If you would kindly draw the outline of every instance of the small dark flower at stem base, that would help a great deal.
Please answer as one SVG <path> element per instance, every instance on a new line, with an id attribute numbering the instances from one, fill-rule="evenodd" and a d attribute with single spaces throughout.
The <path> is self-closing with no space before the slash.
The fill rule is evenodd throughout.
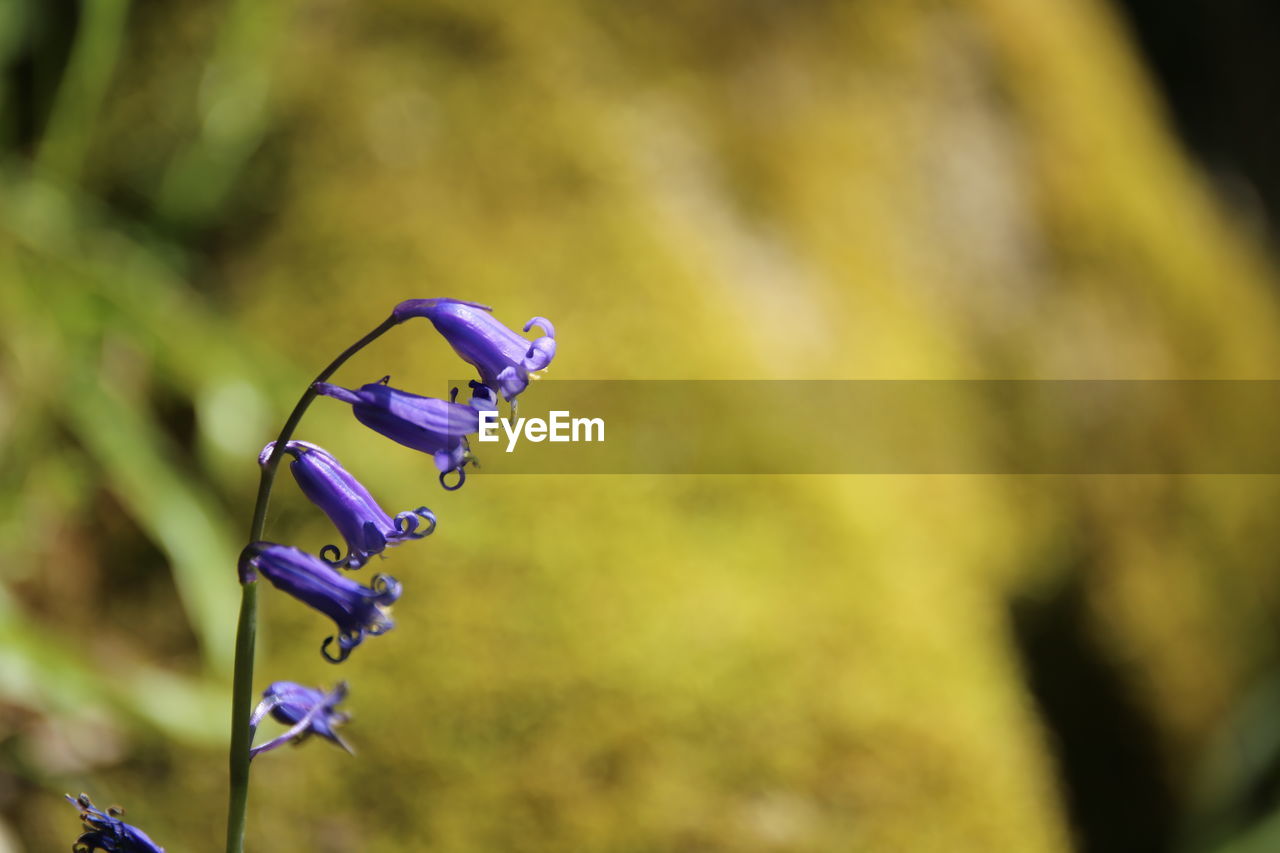
<path id="1" fill-rule="evenodd" d="M 338 656 L 332 656 L 328 649 L 336 637 L 328 637 L 321 646 L 322 655 L 331 662 L 340 663 L 368 636 L 381 635 L 395 627 L 386 609 L 400 597 L 401 584 L 386 574 L 375 574 L 368 588 L 346 577 L 318 557 L 295 548 L 267 542 L 255 542 L 246 547 L 241 556 L 239 569 L 242 584 L 252 582 L 258 571 L 276 587 L 333 619 L 337 627 Z"/>
<path id="2" fill-rule="evenodd" d="M 86 830 L 76 841 L 72 849 L 78 853 L 100 850 L 110 853 L 164 853 L 164 850 L 139 829 L 120 820 L 123 810 L 113 807 L 104 812 L 94 807 L 89 797 L 83 793 L 78 797 L 66 796 L 67 800 L 80 811 L 80 817 Z"/>
<path id="3" fill-rule="evenodd" d="M 555 332 L 551 323 L 543 317 L 534 317 L 524 325 L 523 331 L 527 332 L 536 325 L 545 333 L 531 342 L 494 318 L 489 307 L 459 300 L 440 298 L 410 300 L 400 303 L 394 310 L 392 315 L 399 323 L 416 316 L 429 319 L 458 355 L 479 370 L 482 382 L 500 394 L 504 400 L 511 402 L 529 385 L 530 373 L 548 368 L 556 352 Z"/>
<path id="4" fill-rule="evenodd" d="M 347 542 L 347 556 L 343 558 L 337 546 L 328 545 L 320 551 L 320 556 L 332 564 L 354 569 L 365 565 L 370 557 L 402 542 L 425 537 L 436 529 L 436 517 L 425 507 L 400 513 L 394 519 L 383 510 L 364 486 L 342 467 L 336 458 L 318 446 L 304 441 L 292 440 L 285 445 L 285 451 L 294 457 L 290 468 L 303 493 L 330 518 Z M 266 464 L 276 443 L 271 441 L 259 455 L 260 464 Z M 418 529 L 425 520 L 425 529 Z"/>
<path id="5" fill-rule="evenodd" d="M 331 741 L 351 754 L 351 748 L 335 733 L 334 728 L 349 721 L 348 715 L 334 710 L 347 696 L 347 684 L 341 681 L 332 691 L 306 687 L 294 682 L 274 682 L 264 691 L 262 700 L 254 711 L 250 721 L 251 736 L 264 717 L 268 714 L 279 722 L 290 727 L 286 732 L 269 741 L 250 750 L 250 759 L 291 741 L 299 743 L 313 734 Z"/>
<path id="6" fill-rule="evenodd" d="M 459 482 L 448 489 L 457 489 L 466 477 L 463 468 L 471 458 L 465 435 L 477 432 L 479 427 L 479 411 L 474 407 L 408 393 L 380 383 L 368 383 L 355 391 L 320 381 L 313 386 L 317 393 L 349 403 L 356 418 L 366 426 L 403 445 L 432 455 L 436 466 L 441 473 L 441 483 L 445 485 L 445 475 L 453 470 L 459 473 Z"/>

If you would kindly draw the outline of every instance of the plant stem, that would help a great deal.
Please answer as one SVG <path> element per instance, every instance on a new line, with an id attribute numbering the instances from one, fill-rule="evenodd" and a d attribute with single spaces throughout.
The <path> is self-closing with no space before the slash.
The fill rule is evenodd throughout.
<path id="1" fill-rule="evenodd" d="M 251 734 L 249 724 L 253 703 L 253 677 L 257 619 L 257 585 L 256 581 L 244 584 L 237 630 L 233 682 L 231 743 L 229 754 L 230 784 L 226 852 L 239 853 L 243 851 L 249 784 Z M 397 324 L 394 316 L 389 318 L 345 350 L 324 369 L 306 389 L 282 428 L 271 454 L 261 470 L 259 487 L 248 539 L 250 544 L 263 538 L 267 509 L 276 473 L 283 450 L 316 394 L 313 383 L 326 381 L 349 358 Z"/>

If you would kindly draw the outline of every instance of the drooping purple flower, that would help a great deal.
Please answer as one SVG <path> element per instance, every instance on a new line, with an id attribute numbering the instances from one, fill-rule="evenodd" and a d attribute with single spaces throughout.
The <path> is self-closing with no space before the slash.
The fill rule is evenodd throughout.
<path id="1" fill-rule="evenodd" d="M 368 562 L 369 557 L 402 542 L 425 537 L 436 529 L 436 516 L 426 507 L 400 513 L 393 518 L 384 511 L 365 487 L 329 453 L 319 446 L 304 441 L 292 440 L 285 445 L 284 452 L 294 456 L 290 468 L 303 493 L 330 518 L 347 542 L 347 554 L 344 558 L 336 545 L 326 545 L 318 554 L 333 565 L 356 569 Z M 265 465 L 276 444 L 272 441 L 260 452 L 259 463 Z M 425 529 L 419 529 L 425 520 Z"/>
<path id="2" fill-rule="evenodd" d="M 386 386 L 385 381 L 379 383 L 370 383 L 353 390 L 322 382 L 313 385 L 317 393 L 350 403 L 354 414 L 361 423 L 403 445 L 432 455 L 443 485 L 450 490 L 459 488 L 465 480 L 464 467 L 471 458 L 466 435 L 478 432 L 479 414 L 477 408 L 435 398 L 420 396 Z M 452 471 L 458 472 L 458 481 L 453 487 L 446 484 L 445 475 Z"/>
<path id="3" fill-rule="evenodd" d="M 269 685 L 250 720 L 251 738 L 260 722 L 268 714 L 277 721 L 290 727 L 287 731 L 269 741 L 250 750 L 250 758 L 278 747 L 290 741 L 299 742 L 313 734 L 331 741 L 350 753 L 351 749 L 334 731 L 336 726 L 346 723 L 349 719 L 347 714 L 336 711 L 336 706 L 346 698 L 347 682 L 340 682 L 331 692 L 307 687 L 293 682 L 281 681 Z"/>
<path id="4" fill-rule="evenodd" d="M 548 367 L 556 352 L 555 331 L 551 323 L 543 317 L 533 317 L 524 326 L 522 331 L 527 332 L 536 325 L 545 333 L 531 342 L 506 326 L 493 317 L 490 307 L 470 302 L 446 298 L 409 300 L 401 303 L 394 309 L 393 316 L 399 323 L 414 317 L 424 317 L 430 320 L 459 356 L 477 369 L 484 384 L 495 390 L 504 400 L 511 402 L 528 386 L 530 374 Z"/>
<path id="5" fill-rule="evenodd" d="M 80 811 L 80 817 L 86 830 L 76 841 L 72 849 L 78 853 L 100 850 L 110 853 L 164 853 L 163 849 L 138 828 L 124 822 L 120 817 L 124 814 L 120 808 L 112 807 L 105 812 L 94 807 L 88 795 L 83 793 L 78 797 L 66 796 L 67 800 Z"/>
<path id="6" fill-rule="evenodd" d="M 255 542 L 246 547 L 240 558 L 240 576 L 242 584 L 254 581 L 258 571 L 276 587 L 333 619 L 338 629 L 339 654 L 335 657 L 327 650 L 336 637 L 328 637 L 321 646 L 322 655 L 331 662 L 341 662 L 368 636 L 381 635 L 395 627 L 386 609 L 400 597 L 401 584 L 386 574 L 373 575 L 370 586 L 366 587 L 348 578 L 318 557 L 296 548 L 267 542 Z"/>

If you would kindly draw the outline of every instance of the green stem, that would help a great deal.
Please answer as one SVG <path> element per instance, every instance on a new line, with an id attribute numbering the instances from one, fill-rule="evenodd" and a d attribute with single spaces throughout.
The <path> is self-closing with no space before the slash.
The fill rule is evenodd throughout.
<path id="1" fill-rule="evenodd" d="M 230 786 L 226 853 L 239 853 L 243 851 L 249 784 L 251 734 L 249 724 L 253 703 L 253 677 L 257 619 L 257 582 L 250 582 L 242 585 L 242 598 L 236 637 L 231 740 L 229 756 Z M 326 381 L 349 358 L 397 324 L 395 317 L 390 317 L 343 352 L 318 375 L 299 400 L 282 429 L 271 454 L 261 470 L 259 487 L 249 534 L 249 543 L 259 541 L 263 535 L 268 505 L 277 469 L 285 447 L 316 394 L 313 383 Z"/>

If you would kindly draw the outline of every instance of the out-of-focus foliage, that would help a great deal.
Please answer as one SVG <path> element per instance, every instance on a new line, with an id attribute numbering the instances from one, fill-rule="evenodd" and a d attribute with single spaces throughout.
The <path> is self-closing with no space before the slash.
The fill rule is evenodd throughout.
<path id="1" fill-rule="evenodd" d="M 0 608 L 3 808 L 35 850 L 65 842 L 74 823 L 54 793 L 82 789 L 129 806 L 131 819 L 172 850 L 216 848 L 223 810 L 222 722 L 228 661 L 237 538 L 252 501 L 253 459 L 312 372 L 406 297 L 450 295 L 492 303 L 510 323 L 540 313 L 555 321 L 562 346 L 552 375 L 563 378 L 1272 377 L 1278 352 L 1270 273 L 1181 158 L 1115 23 L 1101 2 L 799 3 L 351 2 L 113 3 L 10 3 L 0 17 L 10 135 L 0 211 L 0 419 L 8 606 Z M 439 492 L 429 461 L 376 439 L 320 400 L 299 436 L 329 446 L 394 510 L 428 503 L 441 519 L 432 539 L 400 548 L 381 566 L 405 582 L 395 630 L 336 670 L 319 660 L 324 621 L 267 590 L 258 681 L 351 682 L 353 758 L 314 746 L 267 755 L 255 770 L 249 842 L 261 850 L 1062 850 L 1076 834 L 1096 849 L 1256 849 L 1274 822 L 1264 792 L 1278 752 L 1275 719 L 1245 699 L 1275 666 L 1275 482 L 1268 478 L 753 478 L 477 477 L 456 495 Z M 462 369 L 426 324 L 408 324 L 364 353 L 336 377 L 349 385 L 391 373 L 400 386 L 436 393 Z M 331 538 L 285 477 L 275 501 L 268 536 L 315 549 Z"/>
<path id="2" fill-rule="evenodd" d="M 140 221 L 106 203 L 91 181 L 81 179 L 98 134 L 98 117 L 127 36 L 128 3 L 86 4 L 77 20 L 64 18 L 76 9 L 11 2 L 0 19 L 9 70 L 4 91 L 8 157 L 0 166 L 0 427 L 0 541 L 7 556 L 0 612 L 0 688 L 10 812 L 30 794 L 23 790 L 85 786 L 91 769 L 137 755 L 135 739 L 169 739 L 178 748 L 219 746 L 226 737 L 231 649 L 237 598 L 233 566 L 240 544 L 246 478 L 232 466 L 253 452 L 268 425 L 265 396 L 290 375 L 286 364 L 272 366 L 244 335 L 191 286 L 192 268 L 181 246 L 164 237 L 159 215 Z M 55 85 L 36 83 L 61 27 L 72 41 Z"/>

